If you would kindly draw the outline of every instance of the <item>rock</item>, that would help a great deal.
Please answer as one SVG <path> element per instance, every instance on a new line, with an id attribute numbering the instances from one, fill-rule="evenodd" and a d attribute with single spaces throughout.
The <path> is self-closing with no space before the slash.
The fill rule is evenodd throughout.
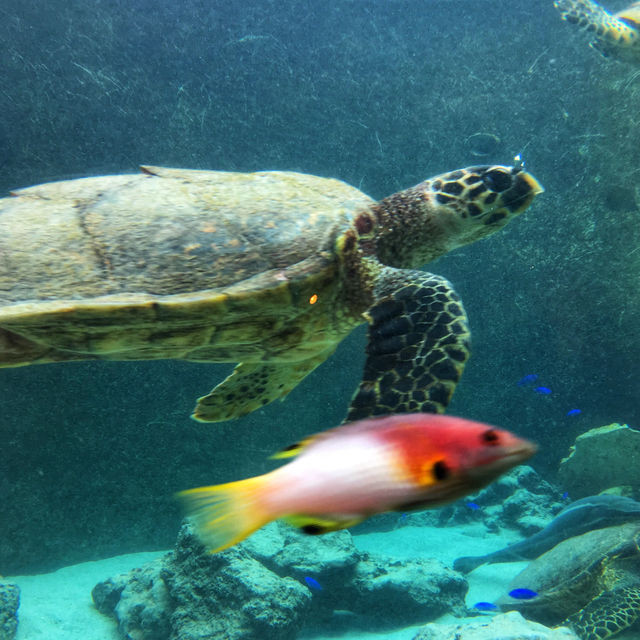
<path id="1" fill-rule="evenodd" d="M 272 523 L 257 534 L 252 536 L 240 546 L 280 577 L 291 577 L 306 586 L 305 578 L 311 577 L 321 585 L 322 591 L 313 591 L 313 604 L 307 622 L 312 623 L 330 618 L 334 609 L 344 608 L 344 602 L 351 597 L 353 580 L 362 556 L 353 543 L 351 534 L 347 531 L 339 531 L 323 536 L 310 536 L 300 533 L 297 529 L 282 523 Z"/>
<path id="2" fill-rule="evenodd" d="M 379 627 L 390 626 L 402 626 L 418 623 L 427 619 L 434 619 L 446 613 L 462 614 L 468 585 L 464 577 L 443 565 L 440 561 L 433 559 L 414 559 L 400 560 L 389 558 L 376 554 L 363 554 L 364 558 L 358 565 L 353 584 L 355 592 L 347 602 L 351 611 L 365 615 L 370 619 L 379 621 Z"/>
<path id="3" fill-rule="evenodd" d="M 108 609 L 119 592 L 118 602 L 112 610 L 118 621 L 121 634 L 126 640 L 201 640 L 219 638 L 226 640 L 257 638 L 268 640 L 294 640 L 311 599 L 309 589 L 292 578 L 280 578 L 238 546 L 217 555 L 208 554 L 195 536 L 190 526 L 186 525 L 181 529 L 174 552 L 129 573 L 124 589 L 120 577 L 106 581 L 95 587 L 92 594 L 100 610 Z"/>
<path id="4" fill-rule="evenodd" d="M 114 614 L 117 605 L 120 599 L 121 595 L 127 584 L 129 578 L 129 574 L 123 574 L 108 579 L 96 585 L 93 589 L 91 594 L 94 604 L 99 612 L 108 615 Z"/>
<path id="5" fill-rule="evenodd" d="M 249 554 L 280 575 L 288 575 L 303 580 L 304 576 L 321 574 L 332 582 L 345 582 L 350 580 L 360 559 L 360 554 L 353 543 L 351 534 L 345 530 L 335 532 L 328 536 L 309 536 L 301 533 L 296 529 L 286 524 L 275 522 L 261 530 L 259 535 L 252 536 L 241 545 Z"/>
<path id="6" fill-rule="evenodd" d="M 640 486 L 640 467 L 624 461 L 636 460 L 640 454 L 640 432 L 626 425 L 614 424 L 592 429 L 577 437 L 575 443 L 571 448 L 569 455 L 561 461 L 557 478 L 573 498 L 579 498 L 597 494 L 611 487 L 629 485 L 636 487 Z M 624 452 L 622 460 L 620 452 Z"/>
<path id="7" fill-rule="evenodd" d="M 184 525 L 179 535 L 173 560 L 169 562 L 163 575 L 175 607 L 171 616 L 173 638 L 192 640 L 208 637 L 228 640 L 252 638 L 286 640 L 295 638 L 310 607 L 311 594 L 308 588 L 292 578 L 281 578 L 254 558 L 241 546 L 214 555 L 207 552 L 195 536 L 190 526 Z M 207 636 L 202 635 L 202 628 L 207 628 Z"/>
<path id="8" fill-rule="evenodd" d="M 380 626 L 416 624 L 450 612 L 463 612 L 467 583 L 465 579 L 435 560 L 400 560 L 358 552 L 348 531 L 343 531 L 324 536 L 306 536 L 287 526 L 275 522 L 239 545 L 215 555 L 207 552 L 187 524 L 181 529 L 174 551 L 123 576 L 118 576 L 97 584 L 92 593 L 97 609 L 117 618 L 122 637 L 128 640 L 174 640 L 237 639 L 286 640 L 295 638 L 304 625 L 310 626 L 330 618 L 336 610 L 347 610 L 355 614 L 363 614 Z M 313 578 L 321 587 L 310 587 L 304 578 Z"/>
<path id="9" fill-rule="evenodd" d="M 500 526 L 516 529 L 525 536 L 531 535 L 546 526 L 562 505 L 554 501 L 550 503 L 548 496 L 534 493 L 526 489 L 517 489 L 514 493 L 504 500 L 502 507 L 502 512 L 498 517 Z"/>
<path id="10" fill-rule="evenodd" d="M 133 640 L 161 639 L 170 637 L 171 626 L 169 618 L 170 606 L 170 599 L 167 585 L 164 580 L 162 562 L 157 560 L 140 569 L 134 570 L 121 594 L 114 611 L 119 621 L 120 630 L 125 638 Z"/>
<path id="11" fill-rule="evenodd" d="M 413 640 L 554 640 L 580 640 L 570 629 L 562 627 L 551 629 L 540 624 L 526 620 L 519 612 L 511 612 L 482 618 L 482 620 L 457 624 L 437 624 L 433 623 L 426 625 L 414 636 Z"/>
<path id="12" fill-rule="evenodd" d="M 627 497 L 633 499 L 635 495 L 634 488 L 629 485 L 619 486 L 611 487 L 599 493 L 599 495 L 610 495 L 623 497 Z"/>
<path id="13" fill-rule="evenodd" d="M 505 528 L 514 529 L 526 536 L 530 535 L 545 526 L 564 506 L 558 499 L 561 493 L 559 489 L 542 478 L 532 467 L 521 465 L 501 477 L 485 489 L 469 497 L 465 502 L 462 509 L 458 504 L 448 524 L 461 524 L 474 520 L 480 519 L 490 531 L 497 532 Z M 466 506 L 470 502 L 476 503 L 480 509 L 472 510 Z"/>
<path id="14" fill-rule="evenodd" d="M 0 640 L 13 640 L 16 635 L 18 623 L 18 611 L 20 600 L 20 590 L 17 585 L 0 582 Z"/>

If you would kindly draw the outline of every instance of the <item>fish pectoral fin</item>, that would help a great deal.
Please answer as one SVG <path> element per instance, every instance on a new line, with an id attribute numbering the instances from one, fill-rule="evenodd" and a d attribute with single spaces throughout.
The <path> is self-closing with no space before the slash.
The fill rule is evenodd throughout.
<path id="1" fill-rule="evenodd" d="M 288 446 L 276 453 L 271 456 L 270 455 L 270 459 L 285 459 L 292 458 L 297 456 L 315 440 L 315 437 L 310 437 Z"/>
<path id="2" fill-rule="evenodd" d="M 350 519 L 340 520 L 334 520 L 326 518 L 312 516 L 298 515 L 293 514 L 285 517 L 282 519 L 289 524 L 299 529 L 304 533 L 310 535 L 319 535 L 344 529 L 354 526 L 360 523 L 365 518 L 359 517 L 354 517 Z"/>

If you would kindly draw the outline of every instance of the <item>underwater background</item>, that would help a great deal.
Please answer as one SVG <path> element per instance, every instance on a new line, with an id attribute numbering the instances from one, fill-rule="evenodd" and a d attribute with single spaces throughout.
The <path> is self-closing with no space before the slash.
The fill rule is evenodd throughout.
<path id="1" fill-rule="evenodd" d="M 0 0 L 0 192 L 57 179 L 135 171 L 139 164 L 236 171 L 291 170 L 342 179 L 377 199 L 441 172 L 479 163 L 510 164 L 518 153 L 547 190 L 521 218 L 490 239 L 456 250 L 427 268 L 449 279 L 464 301 L 472 329 L 473 353 L 448 412 L 499 425 L 538 442 L 541 450 L 531 464 L 546 480 L 555 481 L 558 464 L 580 432 L 613 422 L 640 425 L 640 290 L 640 182 L 639 69 L 603 58 L 561 20 L 551 0 L 419 0 L 304 2 L 289 0 L 251 2 L 74 0 L 40 2 Z M 229 424 L 198 424 L 189 418 L 196 397 L 208 392 L 231 367 L 175 362 L 92 362 L 0 370 L 0 573 L 35 573 L 116 554 L 169 548 L 174 543 L 181 517 L 172 495 L 180 489 L 255 475 L 273 467 L 267 456 L 305 435 L 340 423 L 362 372 L 365 331 L 362 327 L 285 399 Z M 518 382 L 531 373 L 550 394 Z"/>

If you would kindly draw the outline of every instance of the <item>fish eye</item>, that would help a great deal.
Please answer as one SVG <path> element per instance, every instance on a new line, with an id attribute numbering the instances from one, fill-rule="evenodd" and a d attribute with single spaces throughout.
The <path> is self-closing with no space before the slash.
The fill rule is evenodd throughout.
<path id="1" fill-rule="evenodd" d="M 486 173 L 482 178 L 484 185 L 491 190 L 499 193 L 508 190 L 512 185 L 512 179 L 511 175 L 503 171 L 494 169 Z"/>
<path id="2" fill-rule="evenodd" d="M 444 460 L 439 460 L 434 463 L 432 470 L 434 478 L 439 481 L 444 480 L 448 478 L 450 474 L 450 470 L 448 466 Z"/>
<path id="3" fill-rule="evenodd" d="M 499 434 L 493 429 L 488 429 L 481 434 L 481 440 L 484 444 L 493 445 L 497 445 L 500 439 Z"/>

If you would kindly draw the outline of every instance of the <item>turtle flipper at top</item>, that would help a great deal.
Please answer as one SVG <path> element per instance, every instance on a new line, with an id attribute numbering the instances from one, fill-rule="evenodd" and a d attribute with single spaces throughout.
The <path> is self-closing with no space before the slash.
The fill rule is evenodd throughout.
<path id="1" fill-rule="evenodd" d="M 573 629 L 582 640 L 605 640 L 630 627 L 640 618 L 640 585 L 634 585 L 615 588 L 610 591 L 606 591 L 595 598 L 585 607 L 568 618 L 561 626 L 567 626 Z"/>
<path id="2" fill-rule="evenodd" d="M 459 298 L 446 279 L 429 273 L 405 270 L 389 270 L 389 277 L 381 279 L 388 291 L 378 290 L 378 302 L 368 311 L 370 321 L 366 351 L 367 356 L 362 381 L 352 399 L 347 418 L 351 421 L 373 416 L 393 413 L 422 412 L 442 413 L 446 409 L 469 355 L 470 335 L 466 315 Z"/>
<path id="3" fill-rule="evenodd" d="M 595 38 L 589 44 L 605 57 L 613 57 L 633 63 L 640 63 L 640 2 L 633 3 L 627 8 L 615 14 L 610 13 L 600 5 L 592 0 L 555 0 L 554 5 L 560 12 L 563 20 L 582 28 Z"/>

